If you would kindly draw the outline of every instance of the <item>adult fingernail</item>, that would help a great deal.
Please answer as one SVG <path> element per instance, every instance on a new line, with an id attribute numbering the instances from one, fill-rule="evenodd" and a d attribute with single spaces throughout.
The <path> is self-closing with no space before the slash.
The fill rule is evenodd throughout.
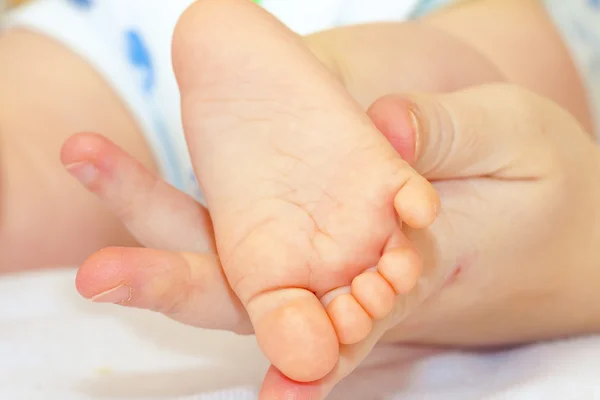
<path id="1" fill-rule="evenodd" d="M 94 302 L 99 303 L 103 303 L 122 304 L 128 302 L 131 298 L 132 293 L 132 289 L 125 285 L 120 285 L 116 287 L 108 290 L 95 296 L 90 299 Z"/>
<path id="2" fill-rule="evenodd" d="M 410 107 L 408 111 L 409 116 L 411 121 L 412 128 L 414 133 L 414 151 L 413 162 L 419 160 L 422 143 L 421 145 L 421 127 L 420 120 L 418 116 L 418 111 L 414 107 Z"/>
<path id="3" fill-rule="evenodd" d="M 89 185 L 97 179 L 99 171 L 94 165 L 88 162 L 79 162 L 65 166 L 68 172 L 85 185 Z"/>

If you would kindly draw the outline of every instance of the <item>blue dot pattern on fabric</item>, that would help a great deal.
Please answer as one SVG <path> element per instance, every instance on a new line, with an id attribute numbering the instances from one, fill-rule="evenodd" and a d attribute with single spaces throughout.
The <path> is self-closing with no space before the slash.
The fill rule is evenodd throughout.
<path id="1" fill-rule="evenodd" d="M 156 83 L 155 69 L 150 51 L 141 33 L 134 29 L 125 30 L 124 36 L 126 45 L 126 53 L 129 63 L 138 71 L 142 73 L 142 77 L 141 88 L 147 97 L 147 100 L 152 104 L 154 91 Z M 184 187 L 180 164 L 166 125 L 159 110 L 154 110 L 154 125 L 156 132 L 156 138 L 160 144 L 161 151 L 168 167 L 165 172 L 167 181 L 180 190 Z M 155 108 L 153 105 L 150 107 Z"/>
<path id="2" fill-rule="evenodd" d="M 93 1 L 91 0 L 71 0 L 69 1 L 79 7 L 89 9 L 93 5 Z"/>
<path id="3" fill-rule="evenodd" d="M 134 65 L 137 69 L 141 70 L 144 75 L 143 82 L 142 81 L 143 89 L 147 92 L 151 92 L 155 84 L 155 77 L 152 59 L 141 35 L 137 32 L 133 30 L 129 30 L 125 34 L 129 62 Z"/>
<path id="4" fill-rule="evenodd" d="M 600 0 L 588 0 L 588 4 L 593 8 L 598 9 L 600 10 Z"/>

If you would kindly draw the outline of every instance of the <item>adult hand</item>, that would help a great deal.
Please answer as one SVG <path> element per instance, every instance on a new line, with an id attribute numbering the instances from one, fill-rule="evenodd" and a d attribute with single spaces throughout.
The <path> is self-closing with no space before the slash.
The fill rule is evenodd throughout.
<path id="1" fill-rule="evenodd" d="M 595 300 L 600 286 L 599 247 L 600 155 L 595 143 L 572 116 L 552 102 L 514 86 L 500 84 L 477 87 L 447 95 L 388 96 L 375 103 L 369 112 L 378 127 L 393 143 L 403 143 L 396 148 L 426 177 L 433 182 L 442 199 L 442 211 L 434 226 L 424 231 L 408 232 L 425 258 L 424 280 L 408 302 L 399 302 L 394 316 L 381 324 L 387 340 L 405 343 L 466 347 L 495 347 L 596 332 L 600 331 L 600 308 Z M 343 350 L 338 368 L 316 388 L 326 394 L 365 357 L 365 353 L 354 353 L 352 347 Z M 297 386 L 271 370 L 271 386 L 276 393 Z M 416 118 L 416 129 L 408 128 L 404 114 L 412 109 Z"/>
<path id="2" fill-rule="evenodd" d="M 374 345 L 386 330 L 388 339 L 404 342 L 467 346 L 502 345 L 596 331 L 600 324 L 596 303 L 589 300 L 597 293 L 598 271 L 594 268 L 598 235 L 596 224 L 600 172 L 598 150 L 587 134 L 570 115 L 551 102 L 516 87 L 505 85 L 488 85 L 450 94 L 435 96 L 385 97 L 374 104 L 369 113 L 377 126 L 415 167 L 435 184 L 442 197 L 443 211 L 438 221 L 427 231 L 409 233 L 425 257 L 424 277 L 419 288 L 367 339 Z M 108 249 L 90 258 L 80 269 L 77 285 L 84 296 L 158 311 L 195 326 L 251 332 L 247 318 L 221 273 L 216 256 L 143 249 Z M 87 161 L 71 171 L 89 163 L 105 166 L 86 184 L 110 204 L 128 209 L 129 218 L 139 206 L 156 208 L 156 215 L 170 216 L 170 222 L 151 224 L 152 219 L 138 215 L 130 219 L 129 226 L 138 226 L 134 221 L 146 221 L 136 229 L 143 244 L 152 238 L 154 246 L 168 239 L 174 246 L 160 246 L 168 250 L 201 251 L 193 242 L 180 246 L 198 224 L 190 217 L 175 219 L 171 217 L 199 207 L 194 201 L 161 184 L 138 166 L 125 173 L 121 167 L 134 162 L 105 140 L 94 136 L 97 145 L 80 145 L 92 137 L 78 136 L 66 144 L 62 159 L 67 163 Z M 301 398 L 322 398 L 368 354 L 343 347 L 340 363 L 324 381 L 304 385 L 291 382 L 271 368 L 263 386 L 263 396 L 282 396 L 291 389 Z M 137 204 L 119 193 L 127 182 L 147 182 L 145 191 L 136 189 Z M 417 125 L 410 125 L 409 109 L 417 116 Z M 117 157 L 121 163 L 97 162 Z M 220 307 L 201 307 L 209 303 Z"/>

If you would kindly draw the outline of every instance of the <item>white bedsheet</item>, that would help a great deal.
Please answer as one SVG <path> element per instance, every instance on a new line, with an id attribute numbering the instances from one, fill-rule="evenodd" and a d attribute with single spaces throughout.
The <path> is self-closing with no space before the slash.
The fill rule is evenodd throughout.
<path id="1" fill-rule="evenodd" d="M 195 400 L 256 399 L 257 388 L 267 365 L 251 338 L 237 337 L 228 333 L 203 331 L 186 327 L 151 313 L 89 303 L 79 298 L 74 289 L 72 269 L 17 277 L 1 278 L 0 283 L 0 400 L 60 399 L 65 400 L 102 399 Z M 494 354 L 447 353 L 443 354 L 392 347 L 377 350 L 361 370 L 345 381 L 330 398 L 335 400 L 422 399 L 462 400 L 477 399 L 536 399 L 587 400 L 600 398 L 600 336 L 533 346 Z"/>

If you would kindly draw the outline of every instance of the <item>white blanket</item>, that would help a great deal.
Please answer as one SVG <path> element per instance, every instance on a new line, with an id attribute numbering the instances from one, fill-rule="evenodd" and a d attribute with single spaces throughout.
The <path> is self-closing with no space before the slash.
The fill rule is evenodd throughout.
<path id="1" fill-rule="evenodd" d="M 251 337 L 238 337 L 228 333 L 204 331 L 186 327 L 151 313 L 89 303 L 78 296 L 74 288 L 72 269 L 0 279 L 0 400 L 58 399 L 63 400 L 105 399 L 192 400 L 253 400 L 267 365 Z M 377 350 L 362 368 L 344 382 L 330 398 L 335 400 L 422 399 L 462 400 L 477 399 L 535 399 L 586 400 L 600 399 L 600 336 L 547 344 L 542 344 L 505 352 L 486 354 L 446 353 L 391 347 Z"/>

